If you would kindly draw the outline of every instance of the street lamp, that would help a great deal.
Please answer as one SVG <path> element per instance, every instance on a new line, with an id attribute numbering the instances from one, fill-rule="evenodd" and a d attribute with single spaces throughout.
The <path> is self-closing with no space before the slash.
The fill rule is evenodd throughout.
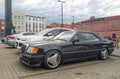
<path id="1" fill-rule="evenodd" d="M 62 1 L 58 0 L 58 2 L 61 2 L 61 27 L 64 27 L 63 20 L 63 3 L 65 3 L 65 1 Z"/>
<path id="2" fill-rule="evenodd" d="M 72 28 L 75 29 L 74 18 L 74 16 L 72 16 L 72 21 L 73 19 L 72 24 Z"/>
<path id="3" fill-rule="evenodd" d="M 74 24 L 74 16 L 72 16 L 73 22 Z"/>

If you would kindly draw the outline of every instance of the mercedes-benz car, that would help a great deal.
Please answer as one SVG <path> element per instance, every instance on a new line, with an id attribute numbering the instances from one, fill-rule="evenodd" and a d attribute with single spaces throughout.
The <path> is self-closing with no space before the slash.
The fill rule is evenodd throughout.
<path id="1" fill-rule="evenodd" d="M 109 55 L 111 55 L 114 50 L 115 44 L 111 41 L 106 40 L 102 38 L 97 34 L 93 32 L 89 32 L 75 31 L 67 31 L 60 34 L 51 40 L 42 41 L 38 41 L 26 44 L 22 46 L 20 54 L 20 62 L 28 66 L 34 67 L 42 65 L 46 68 L 51 69 L 57 68 L 61 63 L 71 62 L 76 61 L 83 59 L 86 59 L 96 57 L 94 58 L 98 57 L 100 59 L 105 60 L 107 59 Z"/>
<path id="2" fill-rule="evenodd" d="M 15 47 L 15 42 L 17 41 L 15 41 L 17 37 L 24 36 L 28 36 L 36 34 L 33 32 L 21 32 L 21 33 L 9 35 L 6 36 L 6 40 L 5 43 L 10 46 Z"/>
<path id="3" fill-rule="evenodd" d="M 62 28 L 48 28 L 50 29 L 46 29 L 40 32 L 39 32 L 34 35 L 30 36 L 25 36 L 17 37 L 16 39 L 16 43 L 15 44 L 16 48 L 21 49 L 22 44 L 26 43 L 27 41 L 28 43 L 34 41 L 47 40 L 52 38 L 64 31 L 68 31 L 72 29 Z"/>

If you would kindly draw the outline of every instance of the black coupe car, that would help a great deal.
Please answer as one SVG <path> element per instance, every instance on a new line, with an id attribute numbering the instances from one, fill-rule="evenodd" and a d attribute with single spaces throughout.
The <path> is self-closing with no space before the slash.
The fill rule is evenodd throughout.
<path id="1" fill-rule="evenodd" d="M 42 64 L 45 68 L 52 69 L 56 68 L 62 63 L 64 63 L 83 59 L 87 59 L 93 57 L 98 57 L 99 59 L 103 59 L 103 60 L 107 59 L 110 54 L 114 51 L 114 48 L 115 44 L 111 41 L 109 41 L 105 40 L 95 33 L 91 32 L 72 31 L 71 31 L 67 31 L 60 34 L 51 40 L 41 41 L 31 42 L 33 43 L 23 45 L 21 49 L 20 58 L 20 62 L 26 65 L 34 67 L 39 66 Z"/>

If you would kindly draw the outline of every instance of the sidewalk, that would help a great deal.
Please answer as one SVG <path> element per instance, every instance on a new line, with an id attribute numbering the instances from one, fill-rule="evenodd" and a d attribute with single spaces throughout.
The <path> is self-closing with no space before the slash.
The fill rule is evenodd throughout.
<path id="1" fill-rule="evenodd" d="M 120 57 L 120 47 L 119 49 L 115 48 L 114 53 L 113 51 L 112 55 Z"/>

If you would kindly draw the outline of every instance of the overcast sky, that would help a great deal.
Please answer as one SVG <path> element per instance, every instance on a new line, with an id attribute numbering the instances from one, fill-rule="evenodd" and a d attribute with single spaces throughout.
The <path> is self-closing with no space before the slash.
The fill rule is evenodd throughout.
<path id="1" fill-rule="evenodd" d="M 69 23 L 69 25 L 72 21 L 72 16 L 74 16 L 75 22 L 77 22 L 89 19 L 90 16 L 94 16 L 98 18 L 100 17 L 111 16 L 120 15 L 120 0 L 63 0 L 67 3 L 64 3 L 63 8 L 64 6 L 64 23 Z M 59 0 L 12 0 L 12 12 L 16 12 L 25 13 L 26 15 L 30 15 L 35 16 L 45 17 L 46 21 L 46 25 L 48 25 L 53 22 L 61 23 L 59 22 L 61 22 L 60 17 L 60 10 L 61 6 L 60 2 L 57 1 Z M 5 7 L 4 2 L 6 0 L 0 0 L 0 18 L 3 18 L 4 20 L 4 11 Z"/>

